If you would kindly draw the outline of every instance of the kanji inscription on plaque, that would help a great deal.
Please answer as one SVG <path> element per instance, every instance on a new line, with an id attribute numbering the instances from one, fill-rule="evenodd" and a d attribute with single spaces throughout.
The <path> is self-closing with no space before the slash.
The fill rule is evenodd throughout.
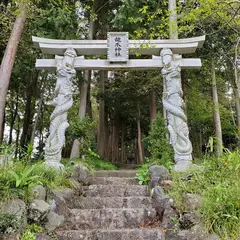
<path id="1" fill-rule="evenodd" d="M 109 32 L 108 35 L 108 60 L 111 62 L 127 62 L 129 58 L 128 45 L 128 33 L 126 32 Z"/>

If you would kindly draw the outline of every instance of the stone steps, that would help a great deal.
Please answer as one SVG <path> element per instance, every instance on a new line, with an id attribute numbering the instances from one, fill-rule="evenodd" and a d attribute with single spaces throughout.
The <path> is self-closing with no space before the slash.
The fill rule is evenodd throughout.
<path id="1" fill-rule="evenodd" d="M 128 185 L 138 185 L 138 180 L 136 178 L 132 177 L 133 178 L 114 177 L 92 177 L 90 178 L 89 179 L 89 183 L 93 185 Z"/>
<path id="2" fill-rule="evenodd" d="M 69 219 L 68 223 L 71 229 L 77 230 L 98 229 L 111 229 L 132 228 L 138 228 L 143 225 L 149 222 L 154 221 L 156 215 L 156 211 L 152 208 L 146 209 L 114 209 L 109 208 L 105 209 L 71 209 L 71 215 Z"/>
<path id="3" fill-rule="evenodd" d="M 90 186 L 84 187 L 85 192 L 83 196 L 75 200 L 70 211 L 70 215 L 64 227 L 58 230 L 56 234 L 57 239 L 62 240 L 164 240 L 164 234 L 160 228 L 155 228 L 159 225 L 156 222 L 156 212 L 152 205 L 152 199 L 149 195 L 148 187 L 139 185 L 135 176 L 137 172 L 134 170 L 126 170 L 106 171 L 104 170 L 95 172 L 93 177 L 89 178 Z M 154 226 L 154 228 L 145 228 L 145 226 Z"/>
<path id="4" fill-rule="evenodd" d="M 141 196 L 149 196 L 148 188 L 146 186 L 138 185 L 93 185 L 88 186 L 90 187 L 85 188 L 85 197 L 122 197 Z"/>
<path id="5" fill-rule="evenodd" d="M 103 230 L 77 231 L 58 231 L 57 234 L 57 239 L 60 240 L 164 240 L 164 233 L 159 228 L 155 229 L 142 228 L 140 229 L 133 229 L 107 230 Z"/>
<path id="6" fill-rule="evenodd" d="M 79 201 L 75 202 L 74 208 L 91 209 L 115 208 L 151 208 L 152 206 L 152 198 L 150 197 L 145 197 L 139 196 L 141 197 L 107 197 L 103 198 L 99 197 L 91 197 L 81 198 Z"/>
<path id="7" fill-rule="evenodd" d="M 132 178 L 136 177 L 137 171 L 138 170 L 99 170 L 94 173 L 94 177 L 113 177 L 128 178 Z"/>

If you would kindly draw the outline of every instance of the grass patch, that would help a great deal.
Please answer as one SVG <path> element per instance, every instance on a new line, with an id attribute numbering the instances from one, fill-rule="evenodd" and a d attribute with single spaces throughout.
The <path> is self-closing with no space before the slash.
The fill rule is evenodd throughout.
<path id="1" fill-rule="evenodd" d="M 85 160 L 84 160 L 80 158 L 69 159 L 65 159 L 61 162 L 66 166 L 67 169 L 69 167 L 68 163 L 71 162 L 82 162 L 90 171 L 97 170 L 115 170 L 118 168 L 113 163 L 106 161 L 100 158 L 100 156 L 96 153 L 89 149 L 86 154 L 85 156 Z"/>
<path id="2" fill-rule="evenodd" d="M 240 239 L 240 160 L 239 151 L 233 152 L 228 152 L 219 158 L 210 158 L 206 160 L 199 169 L 191 172 L 181 173 L 173 173 L 174 188 L 169 193 L 175 200 L 178 207 L 184 212 L 184 208 L 182 204 L 183 197 L 185 193 L 192 193 L 201 195 L 203 199 L 202 205 L 199 210 L 207 229 L 215 232 L 225 240 L 235 240 Z"/>
<path id="3" fill-rule="evenodd" d="M 58 171 L 53 168 L 46 167 L 45 165 L 40 162 L 38 163 L 25 165 L 25 164 L 19 161 L 10 166 L 6 168 L 0 168 L 0 201 L 5 201 L 9 199 L 18 198 L 28 201 L 32 199 L 32 193 L 31 189 L 39 184 L 45 187 L 49 190 L 52 190 L 58 188 L 73 187 L 71 180 L 69 178 L 69 172 L 62 172 Z"/>

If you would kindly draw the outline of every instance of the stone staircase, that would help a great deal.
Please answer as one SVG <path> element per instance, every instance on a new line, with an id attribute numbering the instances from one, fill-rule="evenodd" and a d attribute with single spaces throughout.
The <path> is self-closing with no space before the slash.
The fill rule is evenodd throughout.
<path id="1" fill-rule="evenodd" d="M 71 214 L 65 227 L 57 231 L 57 239 L 62 240 L 164 240 L 164 234 L 159 227 L 152 228 L 148 227 L 153 224 L 156 219 L 156 212 L 152 205 L 152 200 L 150 197 L 146 186 L 138 185 L 137 180 L 134 178 L 136 174 L 136 170 L 120 170 L 116 171 L 97 171 L 94 177 L 90 178 L 91 185 L 86 187 L 86 191 L 83 197 L 76 201 L 71 211 Z"/>

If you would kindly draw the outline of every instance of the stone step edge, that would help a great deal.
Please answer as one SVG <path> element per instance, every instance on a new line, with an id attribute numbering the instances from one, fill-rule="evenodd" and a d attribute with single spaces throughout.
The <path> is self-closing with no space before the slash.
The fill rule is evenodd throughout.
<path id="1" fill-rule="evenodd" d="M 91 175 L 87 178 L 112 178 L 117 179 L 115 178 L 124 179 L 129 179 L 134 180 L 132 179 L 137 179 L 137 177 L 121 177 L 115 176 L 117 177 L 113 176 L 100 176 L 100 177 L 93 175 Z"/>
<path id="2" fill-rule="evenodd" d="M 75 235 L 81 236 L 81 235 L 95 233 L 106 234 L 125 233 L 136 233 L 136 231 L 141 234 L 145 233 L 155 233 L 159 234 L 160 239 L 158 238 L 158 240 L 166 240 L 165 239 L 165 229 L 161 229 L 160 227 L 158 228 L 133 228 L 111 229 L 99 229 L 81 230 L 62 230 L 60 229 L 55 231 L 56 235 L 61 237 L 62 236 L 73 235 L 77 236 Z M 157 239 L 153 239 L 156 240 L 157 240 Z M 80 238 L 82 239 L 84 238 Z"/>
<path id="3" fill-rule="evenodd" d="M 131 196 L 115 197 L 92 197 L 89 196 L 85 197 L 79 197 L 79 200 L 88 199 L 97 199 L 95 200 L 102 199 L 134 199 L 132 198 L 137 199 L 135 198 L 140 199 L 152 199 L 152 197 L 150 196 Z"/>
<path id="4" fill-rule="evenodd" d="M 88 180 L 92 181 L 90 180 L 103 180 L 103 179 L 107 181 L 107 180 L 109 181 L 113 180 L 114 181 L 118 180 L 121 181 L 135 181 L 139 180 L 135 177 L 115 177 L 99 176 L 90 176 L 89 175 Z"/>
<path id="5" fill-rule="evenodd" d="M 151 207 L 153 208 L 110 208 L 94 209 L 82 209 L 76 208 L 70 209 L 70 213 L 75 214 L 75 212 L 81 212 L 88 211 L 86 212 L 93 211 L 102 211 L 111 210 L 115 211 L 124 210 L 124 211 L 131 210 L 135 210 L 133 211 L 139 210 L 150 211 L 154 210 L 155 212 L 155 208 Z"/>
<path id="6" fill-rule="evenodd" d="M 65 240 L 67 239 L 74 240 L 72 239 L 77 240 L 89 239 L 90 236 L 96 234 L 96 237 L 100 235 L 102 239 L 106 240 L 106 236 L 108 240 L 109 239 L 115 239 L 117 233 L 118 236 L 126 237 L 128 237 L 124 239 L 128 240 L 129 235 L 130 233 L 131 240 L 134 235 L 140 240 L 165 240 L 165 231 L 160 228 L 132 228 L 134 229 L 122 228 L 124 229 L 104 230 L 60 230 L 56 231 L 57 240 L 59 236 L 60 238 Z"/>
<path id="7" fill-rule="evenodd" d="M 134 185 L 130 184 L 123 184 L 119 185 L 109 184 L 92 184 L 88 186 L 84 186 L 82 187 L 88 189 L 88 188 L 93 186 L 96 187 L 101 187 L 103 186 L 109 188 L 111 186 L 115 187 L 116 186 L 127 187 L 125 186 L 130 187 L 135 187 L 133 186 L 137 187 L 141 186 L 142 187 L 148 188 L 148 185 L 132 184 Z"/>
<path id="8" fill-rule="evenodd" d="M 63 230 L 59 229 L 55 231 L 59 233 L 64 232 L 77 232 L 82 233 L 80 232 L 86 233 L 95 231 L 104 232 L 116 232 L 131 231 L 135 231 L 137 230 L 142 231 L 146 230 L 153 231 L 161 231 L 163 234 L 165 231 L 165 229 L 161 229 L 160 227 L 156 228 L 141 227 L 137 228 L 129 228 L 113 229 L 97 229 L 81 230 Z"/>

